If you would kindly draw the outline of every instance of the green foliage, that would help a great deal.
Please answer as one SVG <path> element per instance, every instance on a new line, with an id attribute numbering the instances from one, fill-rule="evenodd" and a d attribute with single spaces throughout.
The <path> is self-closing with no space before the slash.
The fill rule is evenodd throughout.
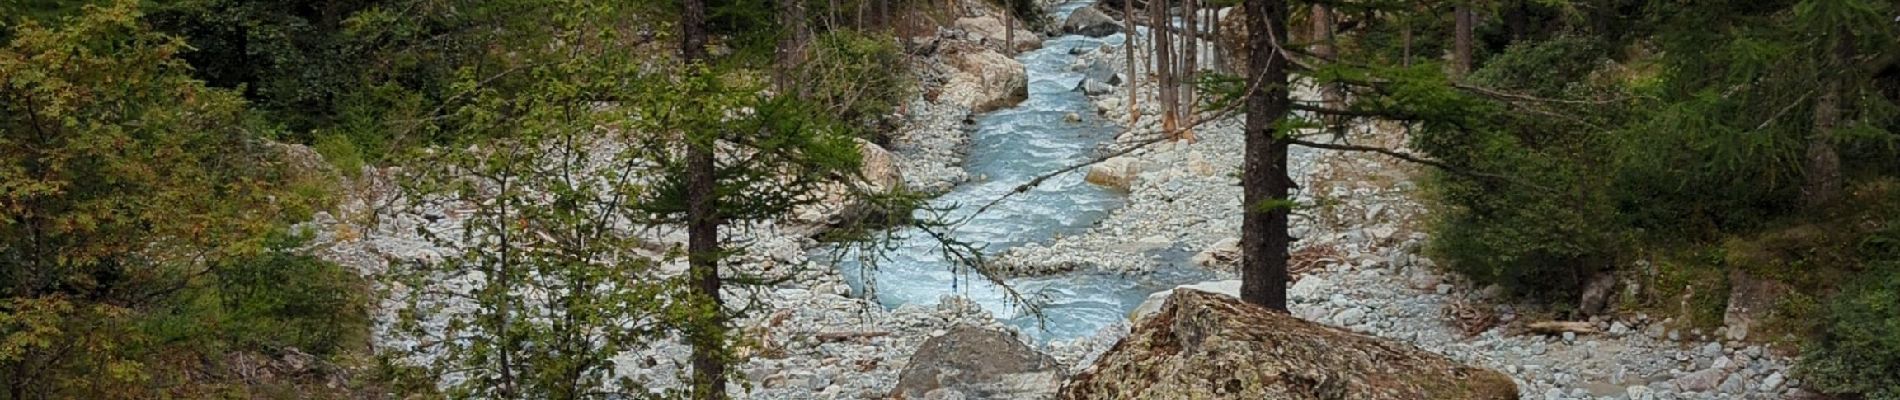
<path id="1" fill-rule="evenodd" d="M 368 284 L 352 271 L 297 251 L 307 239 L 288 235 L 281 235 L 274 239 L 269 252 L 245 259 L 228 261 L 215 269 L 214 282 L 194 289 L 214 294 L 224 319 L 218 325 L 222 335 L 235 346 L 250 349 L 296 348 L 319 356 L 335 355 L 364 344 L 370 326 Z M 195 340 L 188 336 L 177 340 Z"/>
<path id="2" fill-rule="evenodd" d="M 1810 387 L 1826 393 L 1863 394 L 1872 399 L 1900 399 L 1900 262 L 1887 261 L 1849 284 L 1828 305 L 1822 323 L 1825 331 L 1805 348 L 1799 370 Z"/>
<path id="3" fill-rule="evenodd" d="M 123 1 L 102 7 L 92 7 L 48 25 L 27 21 L 12 31 L 13 38 L 0 53 L 0 154 L 0 261 L 0 360 L 0 398 L 154 398 L 197 383 L 190 376 L 216 376 L 213 350 L 295 346 L 330 352 L 359 337 L 368 329 L 361 288 L 340 268 L 293 254 L 278 233 L 288 219 L 306 217 L 324 193 L 302 190 L 319 184 L 286 168 L 281 151 L 262 140 L 270 135 L 237 92 L 205 86 L 177 56 L 188 48 L 181 40 L 149 30 L 134 2 Z M 168 369 L 179 358 L 199 360 Z"/>

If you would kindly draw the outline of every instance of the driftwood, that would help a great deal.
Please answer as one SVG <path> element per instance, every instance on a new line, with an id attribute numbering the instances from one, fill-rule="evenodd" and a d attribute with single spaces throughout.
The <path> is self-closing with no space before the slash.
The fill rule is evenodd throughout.
<path id="1" fill-rule="evenodd" d="M 1595 325 L 1589 322 L 1581 321 L 1541 321 L 1527 324 L 1526 328 L 1530 333 L 1545 334 L 1560 334 L 1564 333 L 1593 334 L 1599 332 Z"/>
<path id="2" fill-rule="evenodd" d="M 880 337 L 891 335 L 889 331 L 870 331 L 868 332 L 823 332 L 815 334 L 815 338 L 822 342 L 833 342 Z"/>

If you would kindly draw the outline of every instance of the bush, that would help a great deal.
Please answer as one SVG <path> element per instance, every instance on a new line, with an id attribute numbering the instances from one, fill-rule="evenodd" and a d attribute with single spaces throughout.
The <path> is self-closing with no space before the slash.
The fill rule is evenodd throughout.
<path id="1" fill-rule="evenodd" d="M 199 351 L 213 353 L 235 350 L 275 353 L 292 347 L 321 357 L 338 354 L 366 341 L 370 323 L 368 287 L 365 280 L 346 268 L 303 253 L 299 250 L 308 237 L 278 232 L 269 239 L 269 249 L 251 256 L 225 261 L 213 266 L 206 278 L 193 281 L 145 322 L 144 329 L 162 342 L 196 346 Z"/>
<path id="2" fill-rule="evenodd" d="M 1447 129 L 1428 129 L 1413 138 L 1412 146 L 1451 164 L 1513 178 L 1507 180 L 1441 173 L 1426 186 L 1439 209 L 1433 228 L 1435 239 L 1428 250 L 1454 270 L 1486 283 L 1495 283 L 1520 294 L 1534 294 L 1548 301 L 1572 300 L 1576 291 L 1594 274 L 1614 265 L 1627 248 L 1627 232 L 1615 223 L 1616 212 L 1602 166 L 1613 158 L 1603 150 L 1610 141 L 1608 133 L 1591 129 L 1593 121 L 1615 120 L 1623 110 L 1606 107 L 1589 110 L 1560 109 L 1530 114 L 1516 107 L 1464 107 L 1456 112 L 1471 115 L 1467 121 Z M 1544 97 L 1607 92 L 1617 89 L 1586 84 L 1602 52 L 1581 39 L 1561 38 L 1529 45 L 1514 46 L 1472 75 L 1472 84 Z M 1575 121 L 1548 117 L 1550 113 L 1574 115 Z"/>
<path id="3" fill-rule="evenodd" d="M 1900 399 L 1900 262 L 1889 262 L 1874 270 L 1866 272 L 1863 279 L 1857 279 L 1834 298 L 1827 308 L 1823 324 L 1824 332 L 1808 345 L 1801 360 L 1800 370 L 1811 387 L 1823 392 L 1842 394 L 1862 394 L 1871 399 Z"/>
<path id="4" fill-rule="evenodd" d="M 271 251 L 249 259 L 234 261 L 218 268 L 214 290 L 226 319 L 222 330 L 226 339 L 242 347 L 268 350 L 292 347 L 317 355 L 332 355 L 364 342 L 370 324 L 368 287 L 362 278 L 346 268 L 297 251 L 306 238 L 286 235 L 278 238 Z"/>

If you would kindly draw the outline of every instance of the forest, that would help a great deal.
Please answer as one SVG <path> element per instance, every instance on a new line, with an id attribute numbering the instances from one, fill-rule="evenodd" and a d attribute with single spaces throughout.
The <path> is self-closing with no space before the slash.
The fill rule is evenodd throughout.
<path id="1" fill-rule="evenodd" d="M 1188 398 L 1900 399 L 1900 4 L 1889 0 L 693 0 L 5 0 L 0 17 L 0 400 L 203 398 L 489 399 Z"/>

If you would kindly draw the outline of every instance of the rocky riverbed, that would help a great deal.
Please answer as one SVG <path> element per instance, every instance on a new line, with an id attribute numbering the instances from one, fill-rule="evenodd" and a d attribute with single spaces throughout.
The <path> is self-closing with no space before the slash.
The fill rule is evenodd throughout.
<path id="1" fill-rule="evenodd" d="M 1787 369 L 1792 361 L 1756 345 L 1674 330 L 1668 322 L 1637 316 L 1590 321 L 1597 334 L 1540 335 L 1515 333 L 1510 327 L 1529 311 L 1498 302 L 1495 293 L 1444 273 L 1417 250 L 1429 238 L 1416 229 L 1427 210 L 1414 198 L 1417 168 L 1369 154 L 1295 151 L 1293 161 L 1301 203 L 1325 205 L 1304 210 L 1295 218 L 1296 268 L 1302 271 L 1290 295 L 1296 317 L 1405 342 L 1458 361 L 1503 372 L 1516 381 L 1525 398 L 1743 399 L 1803 396 Z M 732 367 L 740 374 L 728 391 L 739 399 L 881 398 L 888 394 L 922 342 L 965 325 L 1014 332 L 980 307 L 953 297 L 933 305 L 890 308 L 853 296 L 836 268 L 815 267 L 798 270 L 801 278 L 783 286 L 730 291 L 731 303 L 763 306 L 736 322 L 745 361 Z M 1127 195 L 1126 204 L 1083 233 L 1017 248 L 997 259 L 1015 275 L 1041 275 L 1086 268 L 1137 274 L 1152 273 L 1162 253 L 1203 253 L 1194 260 L 1231 278 L 1235 262 L 1227 246 L 1239 236 L 1241 118 L 1229 115 L 1196 127 L 1196 143 L 1162 143 L 1112 160 L 1102 173 L 1116 174 Z M 938 49 L 916 61 L 924 94 L 907 107 L 906 124 L 889 145 L 907 187 L 939 193 L 971 178 L 963 167 L 971 113 L 1015 96 L 1009 82 L 1021 82 L 1022 64 L 1001 55 L 995 38 L 982 33 L 998 13 L 978 5 L 967 10 L 968 21 L 906 46 Z M 439 251 L 413 235 L 415 227 L 451 228 L 455 221 L 410 214 L 384 215 L 374 228 L 351 228 L 362 215 L 319 215 L 321 256 L 367 272 L 381 271 L 391 261 L 427 259 Z M 746 256 L 733 264 L 750 272 L 808 264 L 807 252 L 820 245 L 808 237 L 811 227 L 765 223 L 736 230 Z M 615 358 L 619 373 L 656 388 L 678 388 L 684 380 L 690 350 L 671 339 Z M 1107 147 L 1118 150 L 1156 135 L 1153 100 L 1141 100 L 1147 119 L 1128 121 L 1124 87 L 1098 81 L 1092 92 L 1097 112 L 1133 127 Z M 1127 325 L 1111 325 L 1092 337 L 1041 344 L 1042 350 L 1071 371 L 1081 370 L 1127 332 Z M 1098 78 L 1125 74 L 1120 48 L 1081 49 L 1076 67 Z M 1400 132 L 1367 125 L 1355 130 L 1355 144 L 1402 145 Z M 680 231 L 662 229 L 647 233 L 663 244 L 683 240 Z M 356 203 L 357 214 L 381 213 L 372 198 Z M 1468 318 L 1498 322 L 1467 335 Z"/>

